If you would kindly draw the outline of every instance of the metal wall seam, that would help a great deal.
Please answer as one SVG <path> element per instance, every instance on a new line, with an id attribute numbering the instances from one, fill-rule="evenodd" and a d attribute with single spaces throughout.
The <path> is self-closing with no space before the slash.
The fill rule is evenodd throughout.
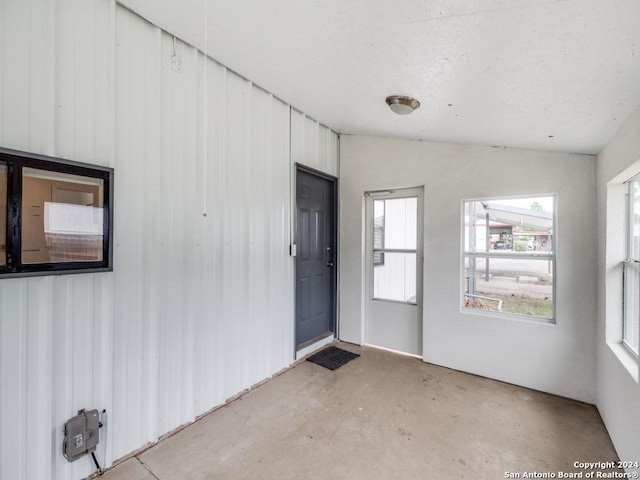
<path id="1" fill-rule="evenodd" d="M 23 308 L 26 301 L 26 279 L 16 279 L 16 281 L 0 287 L 0 377 L 2 384 L 0 391 L 0 478 L 26 478 L 26 450 L 27 446 L 26 429 L 26 405 L 29 385 L 25 382 L 28 372 L 26 345 L 27 331 Z M 28 109 L 22 107 L 29 98 L 32 77 L 21 78 L 19 72 L 28 72 L 29 50 L 29 41 L 33 22 L 29 9 L 21 4 L 11 4 L 1 1 L 0 8 L 1 13 L 0 24 L 3 34 L 0 39 L 0 99 L 2 103 L 0 110 L 0 139 L 4 145 L 16 148 L 24 148 L 28 147 L 29 129 Z M 6 42 L 5 38 L 14 38 L 16 42 Z M 13 13 L 13 18 L 9 18 L 9 13 Z"/>

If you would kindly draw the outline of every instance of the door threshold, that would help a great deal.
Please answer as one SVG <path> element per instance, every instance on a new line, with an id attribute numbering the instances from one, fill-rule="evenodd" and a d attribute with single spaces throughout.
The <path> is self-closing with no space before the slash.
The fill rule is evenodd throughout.
<path id="1" fill-rule="evenodd" d="M 411 353 L 380 346 L 366 343 L 365 342 L 365 346 L 373 348 L 390 352 L 397 354 L 411 357 L 423 360 L 423 356 L 421 355 Z"/>
<path id="2" fill-rule="evenodd" d="M 327 334 L 319 336 L 296 347 L 296 354 L 295 359 L 296 361 L 331 343 L 335 340 L 335 336 L 333 332 L 328 332 Z"/>

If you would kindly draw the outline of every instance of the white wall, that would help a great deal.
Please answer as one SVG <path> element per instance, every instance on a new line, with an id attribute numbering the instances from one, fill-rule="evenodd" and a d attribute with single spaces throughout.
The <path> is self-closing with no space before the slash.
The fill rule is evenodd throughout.
<path id="1" fill-rule="evenodd" d="M 97 456 L 106 465 L 215 407 L 227 399 L 289 365 L 294 359 L 294 261 L 290 258 L 293 160 L 336 175 L 338 162 L 337 134 L 294 111 L 287 105 L 187 45 L 173 38 L 110 0 L 0 0 L 0 146 L 115 167 L 114 272 L 0 280 L 0 478 L 13 480 L 50 479 L 77 480 L 95 471 L 88 456 L 69 465 L 61 454 L 63 423 L 81 408 L 108 409 Z M 302 116 L 301 129 L 292 128 L 292 116 Z M 297 145 L 295 160 L 290 150 Z"/>
<path id="2" fill-rule="evenodd" d="M 621 460 L 637 462 L 640 451 L 640 386 L 637 381 L 638 371 L 638 361 L 627 358 L 619 343 L 621 339 L 622 295 L 621 283 L 622 277 L 620 262 L 625 257 L 625 238 L 619 233 L 624 232 L 624 201 L 620 206 L 618 195 L 624 196 L 624 190 L 620 183 L 635 173 L 640 173 L 640 110 L 638 110 L 598 156 L 597 166 L 599 246 L 597 364 L 598 376 L 597 405 Z M 631 470 L 640 473 L 640 469 Z M 628 367 L 623 366 L 623 360 Z"/>
<path id="3" fill-rule="evenodd" d="M 341 263 L 340 338 L 355 343 L 363 342 L 363 195 L 365 191 L 424 185 L 425 200 L 423 345 L 425 361 L 593 403 L 595 399 L 596 274 L 595 177 L 595 158 L 591 156 L 547 153 L 499 148 L 467 146 L 415 141 L 342 135 L 340 145 L 340 219 Z M 556 193 L 558 210 L 557 257 L 557 325 L 513 320 L 473 312 L 461 313 L 461 203 L 463 199 L 541 194 Z"/>

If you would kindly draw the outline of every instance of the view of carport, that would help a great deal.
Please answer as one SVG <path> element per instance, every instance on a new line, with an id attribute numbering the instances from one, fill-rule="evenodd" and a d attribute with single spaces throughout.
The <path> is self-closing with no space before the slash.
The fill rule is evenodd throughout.
<path id="1" fill-rule="evenodd" d="M 465 284 L 464 307 L 531 316 L 547 320 L 555 318 L 553 305 L 555 249 L 554 244 L 555 231 L 554 226 L 555 198 L 551 196 L 464 202 L 464 233 L 465 237 L 464 268 L 464 280 Z"/>

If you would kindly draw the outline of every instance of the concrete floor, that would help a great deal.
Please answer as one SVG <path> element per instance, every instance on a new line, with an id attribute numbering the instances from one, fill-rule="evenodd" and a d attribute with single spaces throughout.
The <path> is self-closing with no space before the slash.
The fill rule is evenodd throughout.
<path id="1" fill-rule="evenodd" d="M 103 480 L 209 480 L 276 479 L 281 480 L 334 479 L 389 479 L 482 479 L 523 478 L 524 472 L 591 472 L 573 466 L 574 462 L 600 462 L 617 460 L 617 455 L 595 407 L 574 401 L 427 364 L 417 359 L 367 347 L 339 344 L 341 348 L 361 353 L 360 357 L 333 372 L 306 361 L 301 363 L 228 405 L 216 411 L 139 455 L 124 462 L 104 474 Z M 508 472 L 522 475 L 508 477 Z"/>

